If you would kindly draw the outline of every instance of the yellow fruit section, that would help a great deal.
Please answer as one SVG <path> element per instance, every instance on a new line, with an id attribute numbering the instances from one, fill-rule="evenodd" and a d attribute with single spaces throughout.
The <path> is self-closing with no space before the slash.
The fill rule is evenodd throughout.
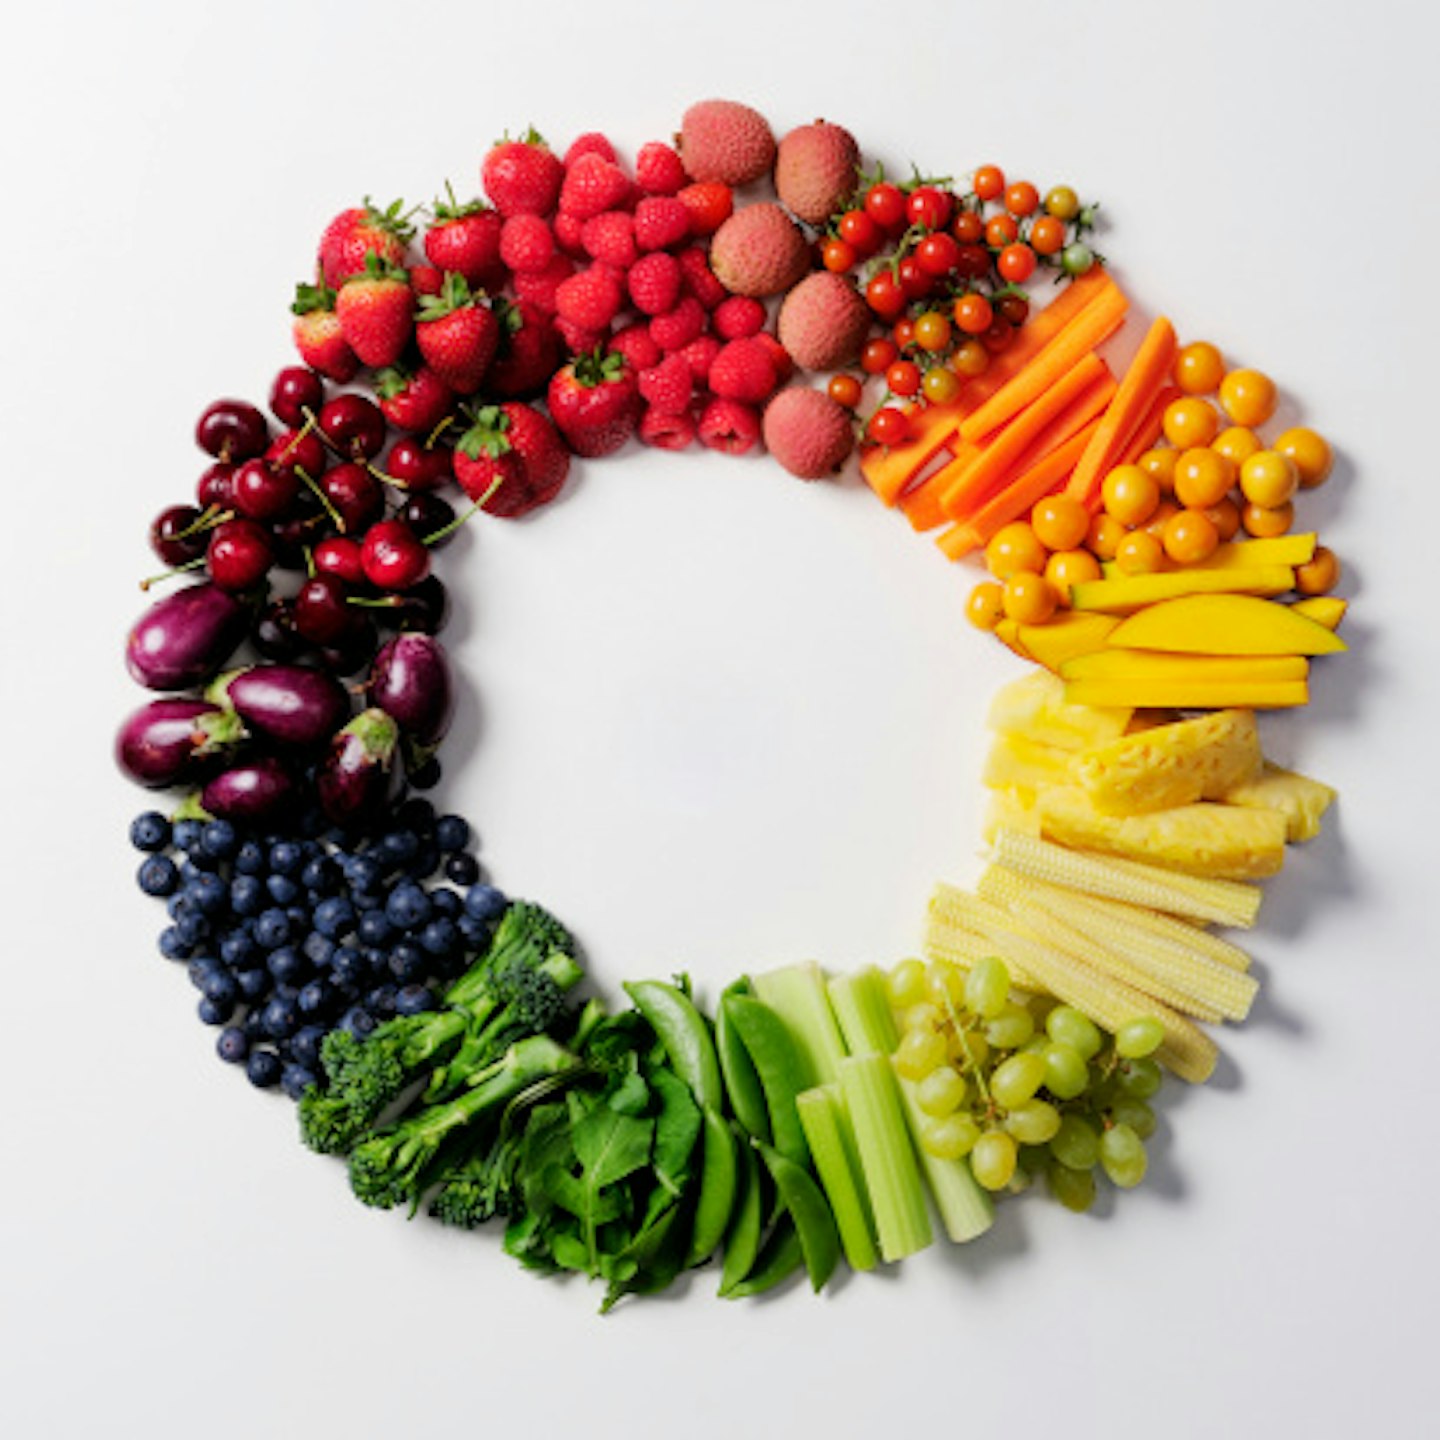
<path id="1" fill-rule="evenodd" d="M 1324 625 L 1280 602 L 1247 595 L 1215 594 L 1183 596 L 1151 605 L 1130 615 L 1111 631 L 1107 644 L 1116 648 L 1216 655 L 1316 655 L 1346 650 L 1346 643 Z"/>
<path id="2" fill-rule="evenodd" d="M 1229 682 L 1242 683 L 1305 680 L 1308 676 L 1309 659 L 1300 655 L 1190 655 L 1141 650 L 1121 650 L 1109 648 L 1068 661 L 1061 669 L 1063 680 L 1168 681 L 1217 685 Z"/>
<path id="3" fill-rule="evenodd" d="M 1064 682 L 1046 670 L 1036 670 L 1003 686 L 993 697 L 986 720 L 990 728 L 999 732 L 1020 734 L 1034 742 L 1052 745 L 1068 750 L 1082 750 L 1117 738 L 1124 733 L 1131 718 L 1131 706 L 1101 707 L 1066 703 Z"/>
<path id="4" fill-rule="evenodd" d="M 1071 591 L 1072 608 L 1079 611 L 1094 611 L 1113 614 L 1127 614 L 1151 604 L 1183 595 L 1209 593 L 1231 593 L 1269 596 L 1282 594 L 1293 588 L 1295 571 L 1289 566 L 1264 565 L 1240 569 L 1213 570 L 1196 567 L 1184 570 L 1077 583 Z"/>
<path id="5" fill-rule="evenodd" d="M 1014 648 L 1055 673 L 1067 661 L 1103 648 L 1119 622 L 1116 617 L 1106 615 L 1063 612 L 1044 625 L 1020 625 L 1016 627 Z"/>
<path id="6" fill-rule="evenodd" d="M 1303 616 L 1333 631 L 1337 630 L 1343 620 L 1348 607 L 1348 602 L 1341 598 L 1328 595 L 1323 595 L 1302 599 L 1291 604 L 1290 609 L 1295 613 Z"/>
<path id="7" fill-rule="evenodd" d="M 1227 805 L 1273 809 L 1284 815 L 1287 825 L 1287 839 L 1292 842 L 1301 842 L 1315 838 L 1320 833 L 1322 818 L 1338 794 L 1334 789 L 1312 778 L 1267 763 L 1257 777 L 1230 788 L 1223 797 Z"/>
<path id="8" fill-rule="evenodd" d="M 1233 681 L 1129 679 L 1084 679 L 1067 682 L 1065 689 L 1066 700 L 1072 704 L 1111 707 L 1128 704 L 1135 706 L 1168 706 L 1184 709 L 1242 708 L 1271 709 L 1304 706 L 1310 699 L 1307 680 Z"/>

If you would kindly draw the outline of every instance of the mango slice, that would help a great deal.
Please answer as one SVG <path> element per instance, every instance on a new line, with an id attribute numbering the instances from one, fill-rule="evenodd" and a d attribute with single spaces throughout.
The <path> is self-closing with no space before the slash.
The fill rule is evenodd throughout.
<path id="1" fill-rule="evenodd" d="M 1109 635 L 1110 647 L 1209 655 L 1316 655 L 1346 650 L 1346 643 L 1329 629 L 1285 604 L 1253 596 L 1234 594 L 1187 595 L 1151 605 L 1125 618 Z"/>
<path id="2" fill-rule="evenodd" d="M 1268 596 L 1281 594 L 1293 588 L 1295 574 L 1290 566 L 1264 565 L 1253 567 L 1215 570 L 1193 567 L 1189 569 L 1077 583 L 1072 588 L 1071 602 L 1073 610 L 1128 614 L 1154 603 L 1184 595 L 1208 593 L 1227 593 Z"/>
<path id="3" fill-rule="evenodd" d="M 1295 613 L 1306 617 L 1332 631 L 1338 630 L 1348 608 L 1348 601 L 1335 596 L 1326 595 L 1306 598 L 1293 603 L 1289 608 Z"/>

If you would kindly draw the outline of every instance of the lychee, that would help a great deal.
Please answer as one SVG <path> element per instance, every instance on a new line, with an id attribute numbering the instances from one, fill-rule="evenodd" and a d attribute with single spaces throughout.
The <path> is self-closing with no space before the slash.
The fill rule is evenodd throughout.
<path id="1" fill-rule="evenodd" d="M 776 143 L 768 122 L 755 110 L 739 102 L 711 99 L 693 104 L 685 112 L 676 144 L 686 171 L 695 182 L 720 182 L 733 186 L 746 184 L 767 174 L 775 161 Z"/>
<path id="2" fill-rule="evenodd" d="M 814 225 L 821 225 L 845 204 L 855 189 L 860 155 L 857 141 L 844 127 L 818 120 L 792 130 L 779 141 L 775 163 L 774 183 L 781 202 L 800 219 Z"/>
<path id="3" fill-rule="evenodd" d="M 855 361 L 873 320 L 869 306 L 846 277 L 827 271 L 817 271 L 807 276 L 786 295 L 779 312 L 777 326 L 780 341 L 798 365 L 809 370 L 831 370 L 843 367 Z"/>
<path id="4" fill-rule="evenodd" d="M 851 413 L 822 391 L 797 386 L 781 390 L 770 402 L 763 413 L 762 430 L 765 446 L 785 469 L 799 478 L 810 480 L 822 478 L 837 471 L 853 450 L 854 440 Z"/>
<path id="5" fill-rule="evenodd" d="M 763 202 L 741 208 L 725 221 L 712 239 L 709 265 L 729 291 L 762 299 L 788 290 L 806 273 L 810 262 L 809 248 L 799 227 L 777 203 Z"/>

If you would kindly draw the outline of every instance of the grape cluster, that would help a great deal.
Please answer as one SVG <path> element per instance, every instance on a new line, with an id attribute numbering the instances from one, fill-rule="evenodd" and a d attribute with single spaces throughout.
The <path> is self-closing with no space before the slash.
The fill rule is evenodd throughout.
<path id="1" fill-rule="evenodd" d="M 1164 1032 L 1153 1017 L 1136 1018 L 1110 1037 L 1074 1007 L 1016 994 L 1004 961 L 989 957 L 968 970 L 947 961 L 923 962 L 914 958 L 901 961 L 888 973 L 889 996 L 903 1023 L 895 1060 L 899 1075 L 914 1086 L 915 1099 L 925 1118 L 919 1138 L 925 1151 L 940 1158 L 967 1158 L 976 1181 L 991 1192 L 1022 1187 L 1043 1173 L 1055 1198 L 1072 1210 L 1085 1211 L 1094 1202 L 1097 1165 L 1118 1188 L 1132 1188 L 1143 1180 L 1147 1166 L 1144 1143 L 1157 1124 L 1149 1102 L 1162 1082 L 1154 1056 Z"/>

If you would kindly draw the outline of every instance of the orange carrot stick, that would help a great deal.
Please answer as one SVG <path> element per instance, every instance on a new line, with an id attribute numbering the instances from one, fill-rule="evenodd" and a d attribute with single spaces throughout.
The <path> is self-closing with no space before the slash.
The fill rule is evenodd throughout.
<path id="1" fill-rule="evenodd" d="M 985 446 L 976 461 L 951 475 L 951 483 L 943 493 L 942 504 L 946 515 L 953 519 L 964 519 L 1001 484 L 1017 462 L 1052 422 L 1091 385 L 1107 372 L 1105 365 L 1093 351 L 1087 353 L 1022 411 Z"/>
<path id="2" fill-rule="evenodd" d="M 1175 386 L 1167 385 L 1160 390 L 1127 441 L 1117 460 L 1117 464 L 1135 463 L 1143 454 L 1154 446 L 1162 432 L 1164 412 L 1170 403 L 1182 394 Z"/>
<path id="3" fill-rule="evenodd" d="M 1089 505 L 1129 439 L 1146 415 L 1158 393 L 1168 382 L 1176 347 L 1174 328 L 1166 317 L 1157 317 L 1150 327 L 1106 412 L 1066 486 L 1066 493 Z"/>
<path id="4" fill-rule="evenodd" d="M 899 506 L 914 530 L 918 533 L 926 532 L 945 523 L 946 517 L 941 506 L 942 485 L 936 484 L 938 473 L 908 490 L 900 499 Z"/>
<path id="5" fill-rule="evenodd" d="M 1049 389 L 1087 353 L 1094 349 L 1120 325 L 1128 305 L 1126 297 L 1113 283 L 1110 288 L 1096 292 L 1093 301 L 1080 310 L 1044 347 L 987 401 L 976 409 L 961 422 L 959 430 L 962 439 L 974 443 L 1007 423 Z"/>
<path id="6" fill-rule="evenodd" d="M 929 406 L 918 409 L 910 418 L 911 438 L 902 444 L 888 447 L 868 446 L 862 450 L 860 465 L 862 476 L 884 504 L 894 507 L 905 488 L 932 458 L 954 438 L 961 412 L 957 406 Z"/>

